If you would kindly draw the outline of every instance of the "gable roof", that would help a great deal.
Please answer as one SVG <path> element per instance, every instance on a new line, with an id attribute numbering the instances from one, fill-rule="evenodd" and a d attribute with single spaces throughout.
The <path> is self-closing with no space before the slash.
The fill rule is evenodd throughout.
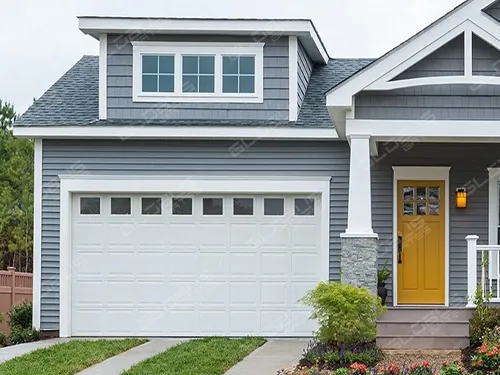
<path id="1" fill-rule="evenodd" d="M 98 86 L 99 56 L 84 56 L 70 69 L 50 88 L 21 116 L 15 122 L 14 126 L 62 126 L 115 125 L 202 126 L 215 126 L 222 125 L 245 126 L 269 126 L 331 128 L 332 123 L 325 105 L 326 101 L 324 93 L 332 85 L 343 80 L 374 60 L 371 59 L 330 59 L 328 65 L 316 65 L 313 71 L 297 122 L 281 121 L 253 120 L 177 120 L 173 119 L 163 120 L 99 120 Z"/>

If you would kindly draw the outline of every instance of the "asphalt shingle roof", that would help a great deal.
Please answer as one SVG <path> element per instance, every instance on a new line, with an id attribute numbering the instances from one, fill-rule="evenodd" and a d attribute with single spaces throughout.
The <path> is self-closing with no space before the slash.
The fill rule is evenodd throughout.
<path id="1" fill-rule="evenodd" d="M 218 120 L 99 120 L 99 80 L 98 76 L 99 66 L 98 56 L 84 56 L 50 88 L 15 122 L 15 126 L 33 126 L 40 125 L 63 126 L 76 125 L 80 126 L 91 125 L 95 126 L 112 125 L 128 125 L 132 126 L 151 125 L 190 126 L 216 126 L 221 125 L 246 126 L 318 127 L 333 127 L 326 106 L 325 92 L 333 86 L 341 82 L 373 61 L 372 59 L 331 59 L 327 65 L 316 65 L 310 80 L 304 101 L 301 108 L 297 122 L 280 121 Z"/>

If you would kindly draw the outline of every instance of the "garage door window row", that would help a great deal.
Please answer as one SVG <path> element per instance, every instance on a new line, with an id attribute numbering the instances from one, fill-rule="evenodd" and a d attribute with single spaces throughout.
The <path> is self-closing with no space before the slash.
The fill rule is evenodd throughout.
<path id="1" fill-rule="evenodd" d="M 215 198 L 205 197 L 202 200 L 202 214 L 205 216 L 222 216 L 224 213 L 224 199 L 219 197 Z M 141 211 L 142 215 L 162 215 L 164 207 L 163 206 L 163 197 L 141 197 Z M 132 214 L 132 197 L 111 197 L 110 202 L 110 214 L 116 216 Z M 254 216 L 254 198 L 232 198 L 232 214 L 235 216 Z M 285 216 L 285 198 L 263 198 L 263 208 L 264 216 Z M 101 215 L 101 197 L 80 197 L 80 215 Z M 193 198 L 171 198 L 171 199 L 172 215 L 177 216 L 193 215 Z M 294 198 L 294 216 L 314 216 L 315 212 L 315 203 L 314 199 L 306 198 Z"/>

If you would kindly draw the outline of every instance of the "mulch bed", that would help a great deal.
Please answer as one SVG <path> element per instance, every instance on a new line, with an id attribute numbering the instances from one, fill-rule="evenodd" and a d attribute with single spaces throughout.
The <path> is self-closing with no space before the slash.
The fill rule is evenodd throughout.
<path id="1" fill-rule="evenodd" d="M 387 365 L 392 363 L 401 366 L 405 365 L 410 366 L 415 363 L 421 363 L 425 361 L 429 362 L 433 368 L 440 368 L 442 364 L 446 361 L 450 363 L 461 361 L 462 357 L 462 350 L 383 350 L 384 357 L 380 364 L 381 365 Z"/>

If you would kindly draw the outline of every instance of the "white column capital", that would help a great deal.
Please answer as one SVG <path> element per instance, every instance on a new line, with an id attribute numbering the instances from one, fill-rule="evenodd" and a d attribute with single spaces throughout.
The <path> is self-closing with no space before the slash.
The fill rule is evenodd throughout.
<path id="1" fill-rule="evenodd" d="M 356 139 L 368 139 L 368 141 L 371 137 L 371 135 L 369 134 L 350 134 L 349 137 L 351 140 Z"/>

